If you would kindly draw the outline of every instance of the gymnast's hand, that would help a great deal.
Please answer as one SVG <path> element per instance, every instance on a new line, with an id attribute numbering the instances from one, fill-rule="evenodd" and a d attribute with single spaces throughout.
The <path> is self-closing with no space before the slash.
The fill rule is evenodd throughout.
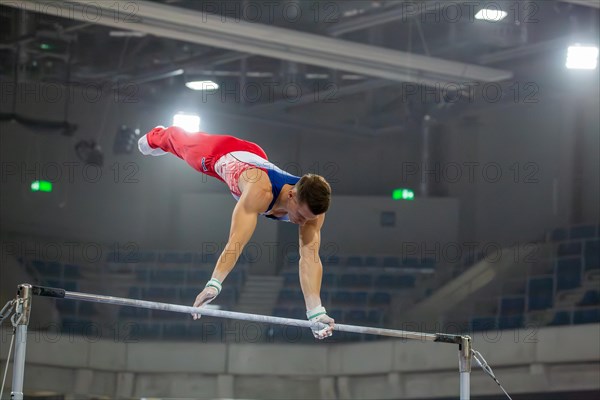
<path id="1" fill-rule="evenodd" d="M 335 325 L 334 319 L 328 316 L 324 307 L 319 306 L 314 309 L 307 311 L 307 317 L 310 322 L 317 323 L 321 323 L 329 326 L 319 330 L 318 327 L 311 328 L 313 333 L 314 337 L 321 340 L 326 338 L 332 336 Z"/>
<path id="2" fill-rule="evenodd" d="M 208 286 L 196 297 L 195 303 L 194 301 L 193 307 L 201 307 L 209 303 L 216 298 L 219 293 L 216 287 Z M 192 314 L 194 320 L 200 319 L 201 315 L 199 314 Z"/>

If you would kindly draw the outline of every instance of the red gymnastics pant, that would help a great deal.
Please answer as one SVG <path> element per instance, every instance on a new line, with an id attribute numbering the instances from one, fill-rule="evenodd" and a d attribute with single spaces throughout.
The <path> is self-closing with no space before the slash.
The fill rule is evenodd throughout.
<path id="1" fill-rule="evenodd" d="M 223 180 L 215 171 L 215 162 L 228 153 L 240 151 L 252 153 L 268 161 L 267 155 L 261 147 L 254 143 L 247 141 L 228 135 L 218 135 L 201 132 L 190 133 L 178 127 L 172 126 L 167 128 L 161 127 L 157 127 L 148 132 L 146 136 L 149 146 L 154 149 L 160 148 L 162 150 L 173 154 L 187 162 L 191 167 L 198 171 L 223 181 Z"/>

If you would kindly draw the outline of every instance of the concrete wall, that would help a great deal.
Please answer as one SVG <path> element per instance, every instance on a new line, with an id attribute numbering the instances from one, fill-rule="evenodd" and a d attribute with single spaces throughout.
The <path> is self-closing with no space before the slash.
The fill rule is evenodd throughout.
<path id="1" fill-rule="evenodd" d="M 189 342 L 185 343 L 155 342 L 126 343 L 96 336 L 88 338 L 31 331 L 28 340 L 25 382 L 26 394 L 44 390 L 60 393 L 117 397 L 160 397 L 294 399 L 300 398 L 323 399 L 372 399 L 454 397 L 458 395 L 457 346 L 430 342 L 393 340 L 355 344 L 262 344 Z M 522 393 L 593 390 L 599 390 L 600 325 L 577 326 L 488 332 L 474 335 L 473 347 L 483 355 L 510 394 Z M 499 388 L 474 362 L 471 389 L 473 395 L 499 394 Z M 8 331 L 3 331 L 1 359 L 5 360 L 9 341 Z"/>
<path id="2" fill-rule="evenodd" d="M 395 201 L 388 197 L 376 197 L 340 196 L 333 199 L 331 211 L 327 215 L 326 222 L 323 229 L 324 242 L 332 241 L 336 244 L 330 250 L 336 249 L 340 254 L 399 254 L 404 249 L 413 249 L 402 244 L 410 243 L 419 249 L 427 247 L 431 249 L 437 244 L 456 241 L 458 236 L 459 216 L 459 203 L 456 199 L 446 198 L 425 198 L 414 201 Z M 381 226 L 381 212 L 392 212 L 395 216 L 395 226 Z M 420 257 L 420 255 L 408 254 L 413 257 Z"/>
<path id="3" fill-rule="evenodd" d="M 461 240 L 485 242 L 493 241 L 505 246 L 520 243 L 540 237 L 544 231 L 574 223 L 597 222 L 600 217 L 600 169 L 598 153 L 600 146 L 600 124 L 597 110 L 599 106 L 597 79 L 586 83 L 582 81 L 574 88 L 562 88 L 561 97 L 554 94 L 551 86 L 541 82 L 533 82 L 541 92 L 533 98 L 536 103 L 513 102 L 478 108 L 467 112 L 475 122 L 467 123 L 459 118 L 444 123 L 442 139 L 444 149 L 438 175 L 448 194 L 459 199 L 461 204 Z M 580 181 L 582 189 L 579 202 L 575 195 L 576 181 Z M 575 163 L 581 163 L 581 172 L 576 174 Z M 429 178 L 421 172 L 421 179 Z M 579 219 L 574 215 L 579 208 Z"/>

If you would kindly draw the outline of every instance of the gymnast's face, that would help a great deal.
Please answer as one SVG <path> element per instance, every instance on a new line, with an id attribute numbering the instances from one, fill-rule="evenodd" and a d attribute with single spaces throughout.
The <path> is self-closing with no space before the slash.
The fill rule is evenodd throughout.
<path id="1" fill-rule="evenodd" d="M 313 214 L 305 203 L 299 203 L 297 196 L 297 194 L 294 189 L 293 191 L 290 191 L 290 198 L 288 202 L 288 217 L 291 222 L 298 225 L 303 226 L 306 222 L 317 219 L 317 216 Z"/>

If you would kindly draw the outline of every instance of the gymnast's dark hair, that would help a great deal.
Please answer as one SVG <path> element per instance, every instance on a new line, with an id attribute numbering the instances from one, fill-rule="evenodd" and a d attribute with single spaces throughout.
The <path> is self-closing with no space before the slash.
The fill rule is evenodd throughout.
<path id="1" fill-rule="evenodd" d="M 295 185 L 297 191 L 299 203 L 306 203 L 309 209 L 313 214 L 317 215 L 325 213 L 329 208 L 331 197 L 331 188 L 328 182 L 322 176 L 314 174 L 305 174 Z"/>

